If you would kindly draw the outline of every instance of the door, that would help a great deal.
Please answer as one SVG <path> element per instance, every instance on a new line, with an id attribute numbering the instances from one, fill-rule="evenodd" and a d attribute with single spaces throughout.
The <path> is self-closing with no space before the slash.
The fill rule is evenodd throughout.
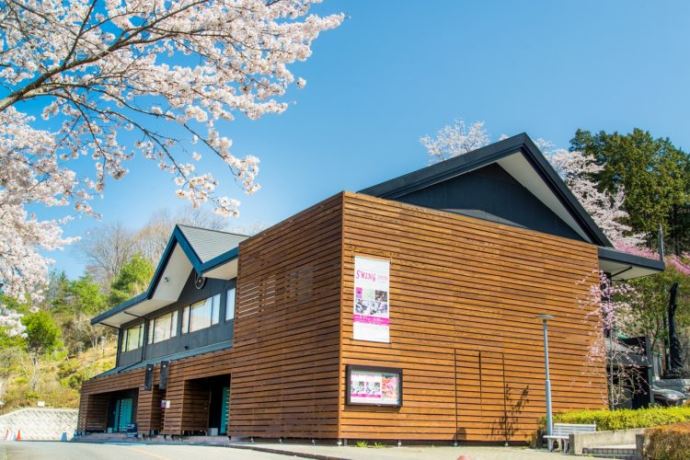
<path id="1" fill-rule="evenodd" d="M 132 398 L 126 398 L 122 399 L 118 399 L 115 404 L 114 427 L 113 431 L 118 432 L 125 432 L 128 424 L 132 423 L 133 407 L 133 402 Z"/>
<path id="2" fill-rule="evenodd" d="M 219 434 L 227 435 L 229 405 L 230 397 L 230 388 L 230 386 L 223 387 L 222 393 L 221 418 L 220 423 Z"/>

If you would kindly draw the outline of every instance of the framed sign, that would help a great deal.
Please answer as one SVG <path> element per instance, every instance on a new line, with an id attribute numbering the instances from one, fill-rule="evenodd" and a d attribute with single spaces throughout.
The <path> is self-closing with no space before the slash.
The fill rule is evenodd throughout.
<path id="1" fill-rule="evenodd" d="M 386 259 L 381 259 L 359 256 L 355 256 L 354 265 L 354 287 L 353 324 L 353 339 L 387 343 L 390 343 L 390 310 L 389 283 L 390 261 Z"/>
<path id="2" fill-rule="evenodd" d="M 370 366 L 348 365 L 346 375 L 347 380 L 346 387 L 346 404 L 351 405 L 367 405 L 401 407 L 403 402 L 402 390 L 403 386 L 403 380 L 402 369 L 397 368 L 375 367 Z"/>

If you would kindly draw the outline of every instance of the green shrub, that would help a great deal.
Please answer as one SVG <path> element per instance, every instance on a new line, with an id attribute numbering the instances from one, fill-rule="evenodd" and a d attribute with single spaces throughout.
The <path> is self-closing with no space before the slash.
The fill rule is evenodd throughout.
<path id="1" fill-rule="evenodd" d="M 672 407 L 656 407 L 633 410 L 629 409 L 609 410 L 581 410 L 555 414 L 554 423 L 564 423 L 597 424 L 597 431 L 617 430 L 635 428 L 645 428 L 686 422 L 690 422 L 690 407 L 686 406 Z"/>
<path id="2" fill-rule="evenodd" d="M 644 458 L 651 460 L 685 460 L 690 459 L 690 423 L 671 425 L 645 430 L 645 436 L 647 440 L 644 452 Z"/>

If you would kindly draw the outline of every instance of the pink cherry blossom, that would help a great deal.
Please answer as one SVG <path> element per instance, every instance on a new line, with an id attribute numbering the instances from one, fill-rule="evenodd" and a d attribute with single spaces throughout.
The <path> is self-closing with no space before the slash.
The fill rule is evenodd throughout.
<path id="1" fill-rule="evenodd" d="M 32 206 L 73 206 L 79 213 L 96 214 L 89 203 L 95 193 L 99 195 L 106 189 L 106 178 L 121 179 L 129 173 L 127 162 L 138 154 L 157 163 L 161 170 L 173 175 L 177 195 L 197 206 L 210 202 L 217 213 L 227 216 L 238 215 L 240 201 L 218 194 L 220 178 L 229 173 L 247 195 L 258 191 L 259 158 L 235 153 L 225 125 L 239 115 L 253 119 L 287 110 L 285 95 L 289 87 L 305 87 L 306 79 L 295 77 L 289 67 L 312 56 L 312 44 L 321 32 L 340 26 L 343 14 L 320 16 L 309 12 L 316 0 L 107 0 L 101 3 L 90 0 L 16 0 L 0 3 L 0 110 L 0 281 L 4 292 L 17 296 L 35 292 L 45 277 L 48 261 L 39 251 L 61 248 L 75 239 L 62 237 L 60 220 L 39 220 L 26 209 Z M 212 172 L 197 170 L 202 150 L 218 160 Z M 70 162 L 91 160 L 95 167 L 91 176 L 78 175 Z M 40 108 L 40 124 L 26 113 L 28 101 Z M 124 140 L 125 135 L 137 139 L 133 144 Z M 195 144 L 195 153 L 187 151 L 187 146 Z"/>

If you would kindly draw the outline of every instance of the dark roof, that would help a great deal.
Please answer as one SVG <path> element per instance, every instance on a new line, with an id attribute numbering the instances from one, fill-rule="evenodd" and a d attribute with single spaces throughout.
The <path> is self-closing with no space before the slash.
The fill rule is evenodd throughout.
<path id="1" fill-rule="evenodd" d="M 246 236 L 222 231 L 205 229 L 183 225 L 176 225 L 164 251 L 150 283 L 146 291 L 113 307 L 91 319 L 91 324 L 100 323 L 110 317 L 144 301 L 152 298 L 159 281 L 176 245 L 180 246 L 191 263 L 195 271 L 200 275 L 228 262 L 238 256 L 239 250 L 239 242 L 247 238 Z M 223 244 L 226 244 L 224 253 L 221 248 Z M 206 232 L 205 239 L 200 232 Z M 209 246 L 213 246 L 212 250 L 208 250 Z"/>
<path id="2" fill-rule="evenodd" d="M 224 341 L 171 354 L 152 358 L 145 360 L 139 361 L 130 365 L 116 367 L 95 376 L 97 378 L 129 371 L 144 367 L 150 364 L 157 364 L 163 361 L 174 361 L 193 356 L 210 353 L 230 348 L 232 347 L 232 341 Z"/>
<path id="3" fill-rule="evenodd" d="M 517 152 L 521 153 L 578 224 L 593 243 L 599 246 L 611 247 L 612 244 L 575 197 L 527 134 L 523 133 L 517 135 L 464 154 L 452 158 L 367 188 L 360 191 L 362 193 L 388 199 L 396 199 L 420 190 L 457 177 L 488 165 Z"/>

